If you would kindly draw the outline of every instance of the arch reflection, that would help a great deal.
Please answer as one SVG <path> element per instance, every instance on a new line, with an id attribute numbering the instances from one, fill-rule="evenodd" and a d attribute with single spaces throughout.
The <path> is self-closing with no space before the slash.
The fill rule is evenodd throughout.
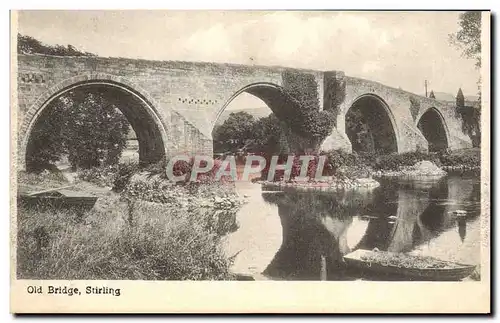
<path id="1" fill-rule="evenodd" d="M 388 279 L 377 277 L 369 277 L 344 266 L 343 255 L 358 249 L 377 249 L 395 252 L 408 252 L 446 259 L 450 256 L 465 252 L 464 257 L 475 257 L 479 252 L 474 244 L 466 249 L 459 247 L 475 241 L 478 217 L 480 210 L 479 198 L 480 188 L 478 178 L 450 175 L 440 179 L 412 180 L 381 180 L 381 186 L 370 192 L 353 191 L 345 192 L 299 192 L 292 189 L 282 192 L 263 192 L 258 194 L 264 204 L 273 209 L 271 217 L 277 218 L 281 228 L 260 230 L 265 233 L 281 229 L 281 245 L 276 245 L 275 253 L 267 265 L 262 266 L 262 273 L 272 279 L 301 280 L 315 280 Z M 452 215 L 452 210 L 465 209 L 470 217 L 459 220 Z M 267 239 L 256 236 L 255 240 Z M 266 225 L 272 223 L 266 220 Z"/>

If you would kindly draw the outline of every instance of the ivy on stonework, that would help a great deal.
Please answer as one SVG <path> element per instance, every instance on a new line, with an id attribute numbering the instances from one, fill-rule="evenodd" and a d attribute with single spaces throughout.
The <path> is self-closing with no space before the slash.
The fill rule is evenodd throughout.
<path id="1" fill-rule="evenodd" d="M 276 110 L 275 114 L 282 120 L 285 120 L 287 124 L 294 133 L 302 137 L 310 139 L 317 145 L 323 141 L 331 132 L 333 128 L 335 120 L 335 109 L 331 109 L 320 111 L 320 102 L 318 92 L 318 85 L 314 75 L 298 71 L 288 70 L 283 72 L 283 77 L 284 83 L 281 89 L 280 102 L 281 108 Z"/>

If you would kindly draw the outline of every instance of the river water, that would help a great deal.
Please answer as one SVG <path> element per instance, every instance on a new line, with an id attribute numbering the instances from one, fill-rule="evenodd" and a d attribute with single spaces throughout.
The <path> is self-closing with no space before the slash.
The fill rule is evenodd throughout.
<path id="1" fill-rule="evenodd" d="M 438 178 L 412 180 L 396 179 L 383 179 L 379 188 L 330 193 L 324 192 L 298 192 L 292 189 L 285 192 L 263 191 L 260 185 L 246 182 L 236 184 L 239 194 L 248 196 L 248 201 L 237 214 L 239 229 L 225 238 L 226 253 L 234 258 L 233 272 L 256 279 L 289 280 L 354 280 L 391 279 L 391 277 L 370 276 L 346 267 L 342 260 L 342 256 L 357 249 L 374 249 L 422 255 L 469 264 L 480 265 L 480 180 L 477 174 L 453 174 Z M 466 210 L 468 215 L 465 220 L 458 220 L 451 213 L 455 210 Z"/>

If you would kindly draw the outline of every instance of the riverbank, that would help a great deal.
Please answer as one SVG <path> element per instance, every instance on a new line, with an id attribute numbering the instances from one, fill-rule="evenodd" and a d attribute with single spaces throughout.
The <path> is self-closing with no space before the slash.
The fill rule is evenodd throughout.
<path id="1" fill-rule="evenodd" d="M 381 184 L 372 178 L 366 178 L 348 179 L 350 178 L 336 179 L 332 178 L 324 181 L 296 181 L 292 180 L 287 182 L 283 181 L 278 182 L 274 181 L 257 181 L 257 183 L 261 184 L 263 190 L 280 190 L 288 188 L 292 188 L 304 191 L 329 191 L 363 189 L 372 189 L 377 187 Z"/>
<path id="2" fill-rule="evenodd" d="M 99 204 L 82 218 L 73 212 L 62 210 L 34 210 L 21 207 L 18 211 L 17 223 L 18 227 L 17 240 L 17 278 L 22 279 L 48 279 L 71 280 L 75 279 L 94 280 L 205 280 L 232 279 L 229 270 L 230 262 L 221 249 L 220 238 L 202 217 L 183 211 L 179 211 L 159 204 L 155 205 L 138 201 L 132 209 L 115 198 L 99 199 Z"/>
<path id="3" fill-rule="evenodd" d="M 375 161 L 370 162 L 353 154 L 346 154 L 347 157 L 341 159 L 342 153 L 337 152 L 334 154 L 330 153 L 327 166 L 330 168 L 330 173 L 335 173 L 331 176 L 326 176 L 321 180 L 316 180 L 310 177 L 305 181 L 298 181 L 293 178 L 289 180 L 276 180 L 272 181 L 264 180 L 256 181 L 262 185 L 264 190 L 279 190 L 290 188 L 307 191 L 328 191 L 362 189 L 373 189 L 380 185 L 376 179 L 384 177 L 425 178 L 440 178 L 447 175 L 450 172 L 473 170 L 479 169 L 479 166 L 473 166 L 477 160 L 475 157 L 476 151 L 471 159 L 470 155 L 462 155 L 462 157 L 450 157 L 451 155 L 442 155 L 440 158 L 451 163 L 444 166 L 435 154 L 411 153 L 388 155 L 378 157 Z M 465 163 L 463 164 L 456 164 L 457 160 Z"/>
<path id="4" fill-rule="evenodd" d="M 381 170 L 373 172 L 373 176 L 380 177 L 441 177 L 445 176 L 448 173 L 442 169 L 432 162 L 428 161 L 421 161 L 412 166 L 404 166 L 397 170 Z"/>
<path id="5" fill-rule="evenodd" d="M 64 177 L 54 173 L 22 174 L 18 178 L 18 183 L 23 191 L 37 191 L 71 185 L 71 190 L 83 191 L 98 197 L 95 207 L 83 215 L 71 210 L 47 208 L 41 209 L 18 205 L 17 226 L 17 277 L 24 279 L 40 279 L 165 280 L 233 280 L 234 276 L 229 269 L 231 261 L 222 250 L 221 239 L 230 232 L 237 230 L 236 213 L 243 202 L 231 186 L 212 183 L 185 185 L 177 185 L 153 176 L 131 176 L 132 180 L 124 185 L 124 189 L 119 193 L 105 187 L 79 179 L 74 183 L 69 183 Z"/>
<path id="6" fill-rule="evenodd" d="M 373 155 L 365 154 L 347 153 L 339 151 L 334 151 L 327 153 L 329 166 L 334 169 L 342 176 L 349 178 L 367 177 L 366 178 L 376 177 L 441 177 L 449 173 L 460 171 L 476 171 L 480 170 L 480 149 L 475 148 L 452 151 L 424 153 L 426 152 L 408 152 L 399 154 Z"/>

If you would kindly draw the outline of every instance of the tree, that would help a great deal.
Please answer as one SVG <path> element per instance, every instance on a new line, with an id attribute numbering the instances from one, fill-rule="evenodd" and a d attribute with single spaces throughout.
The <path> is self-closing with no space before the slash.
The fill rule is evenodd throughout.
<path id="1" fill-rule="evenodd" d="M 254 125 L 254 132 L 253 130 L 254 138 L 252 151 L 256 153 L 262 153 L 268 156 L 275 154 L 287 153 L 288 147 L 288 134 L 286 130 L 286 124 L 278 119 L 272 112 L 268 117 L 264 117 L 257 120 Z"/>
<path id="2" fill-rule="evenodd" d="M 281 121 L 272 113 L 268 116 L 255 120 L 253 116 L 245 112 L 240 112 L 236 113 L 231 113 L 228 119 L 214 130 L 214 151 L 219 152 L 236 151 L 242 149 L 248 152 L 269 155 L 289 152 L 288 141 L 289 129 L 285 123 Z"/>
<path id="3" fill-rule="evenodd" d="M 346 129 L 346 133 L 352 145 L 353 151 L 360 152 L 364 151 L 369 152 L 374 152 L 375 148 L 374 139 L 372 133 L 365 116 L 359 108 L 351 108 L 346 115 L 345 120 L 346 124 L 345 129 Z"/>
<path id="4" fill-rule="evenodd" d="M 18 34 L 17 39 L 17 52 L 20 54 L 41 54 L 46 55 L 69 56 L 96 56 L 95 54 L 81 51 L 77 49 L 71 45 L 67 45 L 67 47 L 59 45 L 51 46 L 52 45 L 47 45 L 34 38 L 30 36 Z"/>
<path id="5" fill-rule="evenodd" d="M 467 12 L 461 13 L 459 17 L 459 24 L 460 28 L 458 32 L 450 35 L 450 42 L 456 46 L 462 49 L 462 53 L 465 57 L 475 59 L 476 61 L 476 67 L 481 67 L 481 11 L 467 11 Z"/>
<path id="6" fill-rule="evenodd" d="M 465 99 L 462 91 L 460 87 L 459 89 L 456 96 L 456 106 L 460 108 L 464 107 L 465 105 Z"/>
<path id="7" fill-rule="evenodd" d="M 480 118 L 481 114 L 481 110 L 473 107 L 474 106 L 465 106 L 465 99 L 461 88 L 459 88 L 456 98 L 456 109 L 455 107 L 456 116 L 462 120 L 462 131 L 467 134 L 470 138 L 474 147 L 480 147 L 481 137 L 481 128 L 480 126 L 481 122 Z"/>
<path id="8" fill-rule="evenodd" d="M 430 95 L 429 93 L 429 98 L 436 99 L 434 92 L 431 90 Z"/>
<path id="9" fill-rule="evenodd" d="M 129 123 L 123 114 L 118 110 L 119 104 L 115 99 L 108 96 L 104 91 L 88 92 L 73 90 L 59 97 L 44 111 L 31 134 L 28 149 L 27 163 L 28 169 L 33 170 L 43 168 L 49 164 L 59 160 L 66 153 L 73 168 L 88 168 L 118 163 L 122 151 L 126 145 L 126 137 L 129 130 Z"/>
<path id="10" fill-rule="evenodd" d="M 47 107 L 40 117 L 31 134 L 27 149 L 27 168 L 31 170 L 41 170 L 49 167 L 53 163 L 61 159 L 62 155 L 67 154 L 72 167 L 86 168 L 117 163 L 122 151 L 126 144 L 126 136 L 129 130 L 128 121 L 119 109 L 123 103 L 118 101 L 112 96 L 103 91 L 88 92 L 77 90 L 73 90 L 58 97 Z M 32 37 L 18 34 L 17 51 L 22 54 L 36 54 L 66 56 L 95 56 L 95 54 L 81 51 L 70 45 L 65 46 L 57 45 L 53 46 L 47 45 Z"/>
<path id="11" fill-rule="evenodd" d="M 242 112 L 231 113 L 222 125 L 218 126 L 214 129 L 213 136 L 215 148 L 214 151 L 221 152 L 231 150 L 240 149 L 246 144 L 247 140 L 253 139 L 254 135 L 253 134 L 255 119 L 253 116 L 246 112 L 242 111 Z"/>
<path id="12" fill-rule="evenodd" d="M 126 145 L 126 139 L 129 129 L 129 123 L 123 114 L 119 112 L 118 107 L 112 98 L 107 97 L 104 92 L 94 92 L 78 93 L 72 92 L 73 96 L 64 107 L 66 110 L 66 120 L 64 132 L 66 140 L 65 144 L 68 152 L 68 158 L 73 167 L 87 168 L 106 165 L 116 164 L 119 160 L 122 151 Z"/>
<path id="13" fill-rule="evenodd" d="M 52 164 L 60 160 L 62 155 L 66 153 L 63 137 L 64 117 L 62 113 L 50 113 L 50 106 L 40 117 L 40 122 L 37 122 L 30 135 L 30 138 L 26 154 L 26 161 L 27 169 L 31 171 L 40 171 L 46 169 L 50 169 Z"/>
<path id="14" fill-rule="evenodd" d="M 458 32 L 449 35 L 450 42 L 462 50 L 462 55 L 465 57 L 475 59 L 476 69 L 481 67 L 481 11 L 466 11 L 468 12 L 461 13 L 459 17 L 459 24 L 460 28 Z M 477 83 L 478 87 L 478 101 L 481 102 L 481 80 L 480 76 Z"/>

